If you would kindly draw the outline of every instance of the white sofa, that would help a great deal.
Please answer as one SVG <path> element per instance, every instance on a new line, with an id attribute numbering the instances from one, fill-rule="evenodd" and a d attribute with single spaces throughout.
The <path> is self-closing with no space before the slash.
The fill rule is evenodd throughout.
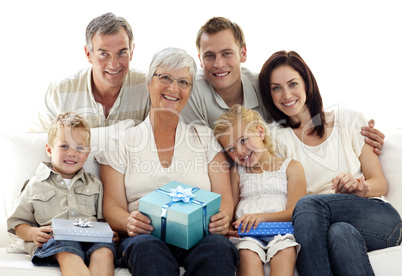
<path id="1" fill-rule="evenodd" d="M 60 270 L 54 267 L 38 267 L 31 264 L 29 255 L 22 253 L 8 253 L 11 252 L 18 252 L 18 243 L 15 238 L 7 233 L 6 220 L 15 206 L 17 195 L 25 181 L 32 176 L 40 161 L 48 160 L 44 147 L 47 137 L 46 133 L 0 133 L 0 142 L 2 146 L 2 156 L 0 192 L 0 275 L 11 275 L 15 276 L 24 275 L 61 275 Z M 383 153 L 380 158 L 387 179 L 389 183 L 389 190 L 387 198 L 398 210 L 402 215 L 402 185 L 400 185 L 402 174 L 402 132 L 402 128 L 387 132 Z M 402 259 L 402 246 L 375 251 L 369 253 L 371 263 L 377 276 L 383 276 L 402 275 L 402 268 L 399 263 Z M 92 150 L 84 169 L 98 175 L 98 166 L 92 157 L 103 145 L 112 146 L 107 143 L 109 134 L 117 130 L 121 130 L 131 126 L 131 123 L 125 123 L 105 128 L 92 129 Z M 115 275 L 119 276 L 130 275 L 127 269 L 116 268 Z"/>

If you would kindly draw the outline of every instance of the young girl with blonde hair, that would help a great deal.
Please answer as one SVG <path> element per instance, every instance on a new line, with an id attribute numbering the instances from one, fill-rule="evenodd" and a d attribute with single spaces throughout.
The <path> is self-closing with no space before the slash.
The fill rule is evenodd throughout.
<path id="1" fill-rule="evenodd" d="M 214 132 L 217 139 L 231 158 L 236 164 L 231 167 L 231 180 L 234 203 L 236 207 L 235 218 L 233 225 L 235 229 L 241 228 L 240 232 L 247 232 L 258 226 L 260 222 L 290 222 L 296 201 L 306 193 L 306 185 L 304 171 L 302 165 L 295 160 L 276 157 L 267 126 L 258 112 L 247 109 L 239 105 L 235 105 L 226 113 L 220 116 L 215 125 Z M 239 237 L 236 230 L 230 232 L 231 240 L 239 250 L 240 263 L 237 269 L 237 275 L 264 275 L 264 265 L 270 263 L 270 275 L 293 275 L 298 251 L 300 247 L 292 234 L 270 236 L 261 238 L 249 237 Z"/>

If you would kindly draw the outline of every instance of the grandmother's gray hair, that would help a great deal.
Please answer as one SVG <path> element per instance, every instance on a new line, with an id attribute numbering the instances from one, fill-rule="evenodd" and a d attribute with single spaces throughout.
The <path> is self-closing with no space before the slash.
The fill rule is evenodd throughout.
<path id="1" fill-rule="evenodd" d="M 129 40 L 129 50 L 132 51 L 134 41 L 134 37 L 132 29 L 130 25 L 127 20 L 121 17 L 109 12 L 101 15 L 91 20 L 86 29 L 86 44 L 91 53 L 93 50 L 92 39 L 95 34 L 106 35 L 115 34 L 121 29 L 119 28 L 124 28 L 128 36 Z"/>
<path id="2" fill-rule="evenodd" d="M 163 68 L 167 70 L 178 70 L 187 67 L 191 76 L 193 84 L 194 83 L 196 75 L 197 68 L 196 64 L 194 60 L 187 52 L 183 50 L 178 48 L 168 47 L 154 54 L 150 64 L 148 72 L 146 77 L 148 85 L 151 85 L 153 76 L 158 68 Z"/>

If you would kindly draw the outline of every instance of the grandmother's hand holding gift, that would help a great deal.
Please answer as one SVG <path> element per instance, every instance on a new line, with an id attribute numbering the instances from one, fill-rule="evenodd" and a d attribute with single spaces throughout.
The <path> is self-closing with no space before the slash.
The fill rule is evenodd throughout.
<path id="1" fill-rule="evenodd" d="M 218 234 L 225 235 L 228 233 L 229 227 L 229 217 L 225 211 L 221 211 L 211 217 L 209 225 L 209 233 L 212 234 Z"/>
<path id="2" fill-rule="evenodd" d="M 128 235 L 132 237 L 135 236 L 142 234 L 149 234 L 153 231 L 153 227 L 151 225 L 151 220 L 140 212 L 136 210 L 136 211 L 131 212 L 131 213 L 127 220 L 127 231 Z"/>

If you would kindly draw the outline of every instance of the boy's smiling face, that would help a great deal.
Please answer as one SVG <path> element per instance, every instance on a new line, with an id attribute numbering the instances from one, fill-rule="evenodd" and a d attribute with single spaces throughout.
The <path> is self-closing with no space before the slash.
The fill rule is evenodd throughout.
<path id="1" fill-rule="evenodd" d="M 86 161 L 90 152 L 90 148 L 87 142 L 87 133 L 81 130 L 77 129 L 70 129 L 66 128 L 59 130 L 57 135 L 54 139 L 52 145 L 46 143 L 46 148 L 47 154 L 51 159 L 52 166 L 54 171 L 60 174 L 63 178 L 67 179 L 71 179 L 75 175 L 77 171 L 81 169 Z"/>

